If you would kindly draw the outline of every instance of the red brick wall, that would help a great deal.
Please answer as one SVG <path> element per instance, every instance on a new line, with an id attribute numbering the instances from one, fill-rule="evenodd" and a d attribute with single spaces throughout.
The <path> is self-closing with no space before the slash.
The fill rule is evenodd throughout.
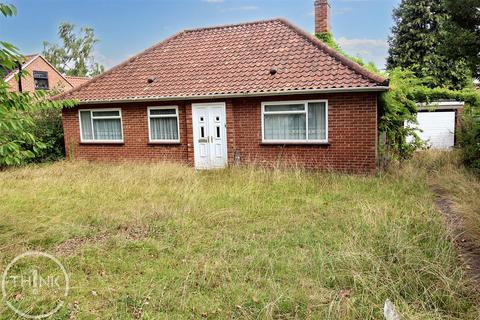
<path id="1" fill-rule="evenodd" d="M 87 108 L 98 108 L 121 107 L 122 111 L 123 133 L 124 143 L 119 144 L 95 143 L 81 143 L 79 127 L 78 108 L 66 109 L 62 110 L 66 152 L 67 158 L 94 160 L 112 160 L 131 159 L 154 160 L 169 160 L 174 161 L 187 162 L 187 151 L 188 147 L 187 142 L 186 112 L 185 103 L 177 103 L 179 110 L 180 144 L 150 144 L 148 140 L 148 126 L 147 107 L 155 105 L 172 105 L 172 103 L 162 104 L 161 103 L 153 104 L 107 105 L 81 107 L 81 109 Z"/>
<path id="2" fill-rule="evenodd" d="M 316 0 L 315 3 L 315 32 L 316 34 L 328 32 L 330 31 L 330 7 L 328 1 L 329 0 Z"/>
<path id="3" fill-rule="evenodd" d="M 377 135 L 377 121 L 376 94 L 334 94 L 330 95 L 319 95 L 302 97 L 301 99 L 328 99 L 328 133 L 329 145 L 261 145 L 261 102 L 284 100 L 285 98 L 236 100 L 233 107 L 234 113 L 235 147 L 240 153 L 241 161 L 269 164 L 286 163 L 312 168 L 318 168 L 326 170 L 357 171 L 374 171 L 376 167 Z"/>
<path id="4" fill-rule="evenodd" d="M 22 91 L 35 91 L 35 87 L 33 75 L 33 71 L 45 71 L 48 73 L 49 89 L 57 88 L 61 91 L 71 90 L 72 85 L 66 81 L 63 77 L 42 58 L 38 57 L 28 65 L 25 69 L 29 73 L 26 77 L 22 79 Z M 18 83 L 15 76 L 8 83 L 10 86 L 10 91 L 17 92 L 18 90 Z"/>
<path id="5" fill-rule="evenodd" d="M 255 163 L 265 165 L 291 164 L 303 167 L 354 172 L 373 172 L 376 167 L 377 137 L 377 97 L 375 93 L 346 93 L 337 94 L 260 98 L 226 99 L 227 123 L 228 162 L 233 164 L 235 151 L 239 152 L 241 163 Z M 74 159 L 103 160 L 131 159 L 180 161 L 193 165 L 194 161 L 191 102 L 184 101 L 162 103 L 137 103 L 87 106 L 84 108 L 97 108 L 122 107 L 124 143 L 112 145 L 106 144 L 80 144 L 78 108 L 63 110 L 63 116 L 67 156 L 74 155 Z M 268 101 L 328 99 L 329 145 L 265 145 L 261 143 L 261 102 Z M 148 130 L 147 107 L 156 105 L 179 105 L 181 144 L 169 145 L 148 143 Z M 209 101 L 194 101 L 197 103 Z"/>

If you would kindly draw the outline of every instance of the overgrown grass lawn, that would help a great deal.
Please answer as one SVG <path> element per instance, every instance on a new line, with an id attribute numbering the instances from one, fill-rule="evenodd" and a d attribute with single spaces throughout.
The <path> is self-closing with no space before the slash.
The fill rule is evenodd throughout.
<path id="1" fill-rule="evenodd" d="M 477 297 L 459 262 L 455 249 L 448 239 L 441 217 L 437 210 L 423 170 L 402 170 L 378 176 L 354 176 L 293 170 L 272 170 L 241 168 L 202 172 L 176 164 L 144 164 L 134 163 L 112 164 L 59 162 L 54 164 L 0 171 L 0 265 L 1 271 L 17 255 L 28 250 L 40 250 L 56 255 L 70 274 L 71 290 L 65 305 L 55 319 L 201 319 L 382 319 L 384 300 L 390 299 L 404 319 L 478 319 L 480 315 Z M 2 303 L 0 317 L 5 319 L 13 317 L 13 313 Z"/>

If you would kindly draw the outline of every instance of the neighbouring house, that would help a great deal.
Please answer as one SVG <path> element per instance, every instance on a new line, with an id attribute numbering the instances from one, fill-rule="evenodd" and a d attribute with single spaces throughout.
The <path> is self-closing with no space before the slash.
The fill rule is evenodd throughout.
<path id="1" fill-rule="evenodd" d="M 290 164 L 310 168 L 356 172 L 374 172 L 377 158 L 379 108 L 377 102 L 379 94 L 388 89 L 388 82 L 341 55 L 311 35 L 282 19 L 269 20 L 189 30 L 178 33 L 131 58 L 92 80 L 58 97 L 58 99 L 75 99 L 79 101 L 77 108 L 63 109 L 63 121 L 67 153 L 76 159 L 105 160 L 133 159 L 178 161 L 193 165 L 197 168 L 219 168 L 231 164 L 253 163 L 263 165 Z M 329 5 L 327 0 L 316 0 L 315 5 L 316 33 L 329 31 Z"/>
<path id="2" fill-rule="evenodd" d="M 63 75 L 40 54 L 36 54 L 32 55 L 25 55 L 21 65 L 21 69 L 27 71 L 28 74 L 20 80 L 16 76 L 20 69 L 11 70 L 4 72 L 4 79 L 9 85 L 12 92 L 56 89 L 62 92 L 67 91 L 80 85 L 90 80 L 90 78 L 84 77 L 72 77 Z"/>

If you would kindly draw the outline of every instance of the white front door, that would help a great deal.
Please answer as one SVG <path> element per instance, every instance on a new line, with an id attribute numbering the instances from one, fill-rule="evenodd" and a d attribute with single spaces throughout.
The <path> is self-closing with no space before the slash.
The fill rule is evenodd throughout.
<path id="1" fill-rule="evenodd" d="M 226 112 L 224 103 L 205 103 L 200 104 L 192 104 L 192 117 L 193 129 L 194 151 L 195 167 L 200 169 L 219 168 L 225 167 L 227 163 L 227 151 L 226 128 Z"/>

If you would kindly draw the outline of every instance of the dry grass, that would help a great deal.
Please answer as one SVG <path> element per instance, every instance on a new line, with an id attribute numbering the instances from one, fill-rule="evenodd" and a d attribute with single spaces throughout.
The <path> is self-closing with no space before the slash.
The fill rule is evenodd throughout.
<path id="1" fill-rule="evenodd" d="M 307 172 L 299 170 L 266 170 L 255 168 L 236 168 L 202 173 L 176 164 L 100 164 L 59 162 L 51 165 L 35 166 L 0 172 L 0 246 L 1 250 L 0 265 L 2 269 L 16 255 L 28 249 L 37 249 L 57 254 L 71 275 L 72 289 L 66 305 L 55 318 L 62 319 L 127 318 L 164 319 L 207 318 L 276 319 L 381 319 L 384 300 L 391 299 L 406 319 L 478 319 L 480 313 L 470 280 L 465 276 L 434 205 L 434 198 L 426 182 L 426 170 L 406 167 L 393 173 L 375 177 L 353 176 Z M 0 318 L 10 318 L 13 314 L 2 305 L 0 309 Z"/>
<path id="2" fill-rule="evenodd" d="M 440 189 L 443 195 L 450 200 L 456 212 L 460 214 L 468 233 L 476 242 L 480 247 L 480 177 L 474 175 L 462 166 L 459 154 L 455 152 L 430 151 L 419 154 L 417 158 L 409 164 L 415 168 L 422 170 L 427 174 L 427 181 L 433 186 Z"/>

